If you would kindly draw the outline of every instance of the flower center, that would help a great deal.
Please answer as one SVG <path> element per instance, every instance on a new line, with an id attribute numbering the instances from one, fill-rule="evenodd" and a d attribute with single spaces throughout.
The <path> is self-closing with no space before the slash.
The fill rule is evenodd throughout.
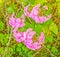
<path id="1" fill-rule="evenodd" d="M 38 41 L 37 37 L 34 35 L 32 39 L 33 43 Z"/>
<path id="2" fill-rule="evenodd" d="M 38 16 L 37 14 L 38 18 L 40 16 L 42 16 L 42 14 L 41 10 L 38 10 Z"/>

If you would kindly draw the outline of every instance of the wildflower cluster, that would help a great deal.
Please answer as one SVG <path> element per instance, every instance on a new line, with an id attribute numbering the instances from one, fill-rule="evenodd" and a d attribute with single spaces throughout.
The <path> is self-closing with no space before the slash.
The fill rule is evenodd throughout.
<path id="1" fill-rule="evenodd" d="M 10 18 L 9 23 L 13 28 L 13 30 L 14 36 L 17 42 L 23 42 L 25 46 L 26 45 L 29 49 L 34 50 L 41 48 L 41 45 L 44 43 L 44 39 L 45 37 L 43 32 L 40 32 L 40 36 L 36 37 L 37 38 L 38 38 L 36 42 L 33 42 L 32 38 L 36 35 L 36 34 L 35 30 L 34 32 L 32 28 L 27 29 L 27 31 L 20 32 L 19 33 L 18 28 L 24 27 L 25 25 L 25 21 L 24 23 L 25 19 L 25 16 L 32 18 L 36 23 L 41 23 L 45 22 L 51 18 L 51 14 L 46 17 L 47 16 L 38 16 L 38 13 L 40 9 L 40 4 L 39 4 L 33 8 L 31 12 L 28 11 L 28 9 L 29 5 L 24 8 L 24 14 L 20 17 L 22 18 L 16 18 L 13 13 L 12 16 Z M 49 9 L 45 6 L 42 8 L 45 8 L 47 10 Z"/>

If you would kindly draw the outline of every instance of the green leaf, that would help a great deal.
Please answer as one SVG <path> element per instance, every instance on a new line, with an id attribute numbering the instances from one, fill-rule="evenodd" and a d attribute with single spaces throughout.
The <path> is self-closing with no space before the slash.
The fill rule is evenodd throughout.
<path id="1" fill-rule="evenodd" d="M 45 43 L 50 42 L 54 41 L 53 40 L 53 36 L 49 36 L 47 37 L 46 35 L 45 42 Z"/>
<path id="2" fill-rule="evenodd" d="M 16 51 L 20 53 L 21 51 L 22 53 L 22 43 L 18 43 L 20 44 L 17 44 Z"/>
<path id="3" fill-rule="evenodd" d="M 24 6 L 26 6 L 30 3 L 29 2 L 28 0 L 24 0 Z"/>
<path id="4" fill-rule="evenodd" d="M 27 53 L 28 57 L 32 57 L 33 53 L 32 51 L 31 51 Z"/>
<path id="5" fill-rule="evenodd" d="M 49 9 L 45 12 L 45 15 L 49 15 L 52 11 L 53 10 Z"/>
<path id="6" fill-rule="evenodd" d="M 0 40 L 2 44 L 2 45 L 6 45 L 6 44 L 8 41 L 9 35 L 8 34 L 4 34 L 0 33 Z"/>
<path id="7" fill-rule="evenodd" d="M 35 0 L 30 0 L 30 3 L 33 4 L 34 4 Z"/>
<path id="8" fill-rule="evenodd" d="M 53 40 L 53 36 L 49 36 L 48 39 L 49 42 L 52 42 Z"/>
<path id="9" fill-rule="evenodd" d="M 35 0 L 35 4 L 43 4 L 47 2 L 46 0 Z"/>
<path id="10" fill-rule="evenodd" d="M 9 50 L 12 54 L 14 51 L 12 47 L 10 47 Z"/>
<path id="11" fill-rule="evenodd" d="M 6 11 L 8 11 L 8 13 L 12 14 L 14 11 L 14 14 L 17 10 L 17 8 L 15 4 L 11 4 L 10 6 L 6 8 Z"/>
<path id="12" fill-rule="evenodd" d="M 23 10 L 22 10 L 18 12 L 17 17 L 21 17 L 22 13 L 23 15 Z"/>
<path id="13" fill-rule="evenodd" d="M 3 30 L 4 28 L 4 24 L 1 20 L 0 22 L 0 30 Z"/>
<path id="14" fill-rule="evenodd" d="M 0 49 L 0 54 L 4 54 L 5 49 L 6 48 L 2 47 Z"/>
<path id="15" fill-rule="evenodd" d="M 22 47 L 16 47 L 16 51 L 20 54 L 18 55 L 22 55 L 20 56 L 24 55 L 22 49 Z"/>
<path id="16" fill-rule="evenodd" d="M 22 49 L 25 54 L 27 54 L 25 53 L 29 50 L 28 49 L 26 46 L 22 46 Z"/>
<path id="17" fill-rule="evenodd" d="M 17 44 L 17 47 L 22 47 L 22 43 L 18 43 L 20 44 Z"/>
<path id="18" fill-rule="evenodd" d="M 0 39 L 3 39 L 5 37 L 4 34 L 0 33 Z"/>
<path id="19" fill-rule="evenodd" d="M 50 31 L 51 31 L 55 34 L 58 34 L 58 28 L 56 24 L 55 23 L 51 23 L 49 27 Z"/>
<path id="20" fill-rule="evenodd" d="M 21 52 L 22 52 L 22 51 L 21 47 L 16 47 L 16 51 Z"/>
<path id="21" fill-rule="evenodd" d="M 35 27 L 32 29 L 37 32 L 36 33 L 37 36 L 41 34 L 39 33 L 42 32 L 42 25 L 38 24 L 35 24 Z"/>
<path id="22" fill-rule="evenodd" d="M 58 51 L 56 47 L 52 47 L 51 50 L 53 53 L 58 53 Z"/>
<path id="23" fill-rule="evenodd" d="M 48 43 L 47 48 L 49 48 L 50 50 L 51 47 Z"/>
<path id="24" fill-rule="evenodd" d="M 10 54 L 6 54 L 6 57 L 11 57 Z"/>
<path id="25" fill-rule="evenodd" d="M 13 13 L 14 11 L 15 10 L 11 7 L 8 7 L 7 9 L 8 13 Z"/>
<path id="26" fill-rule="evenodd" d="M 22 57 L 27 57 L 26 54 L 23 54 Z"/>

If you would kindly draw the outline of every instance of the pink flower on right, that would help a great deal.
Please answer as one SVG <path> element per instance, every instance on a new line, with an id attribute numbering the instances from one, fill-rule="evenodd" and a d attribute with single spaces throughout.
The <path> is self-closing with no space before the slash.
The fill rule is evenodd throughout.
<path id="1" fill-rule="evenodd" d="M 42 47 L 41 45 L 45 42 L 44 41 L 45 37 L 43 32 L 41 32 L 39 38 L 38 36 L 38 41 L 33 43 L 32 39 L 33 37 L 36 33 L 36 32 L 31 29 L 33 28 L 29 28 L 26 32 L 26 37 L 24 41 L 24 43 L 28 48 L 32 50 L 36 50 Z"/>
<path id="2" fill-rule="evenodd" d="M 38 15 L 40 8 L 40 4 L 39 4 L 34 7 L 33 8 L 31 12 L 28 11 L 28 9 L 29 5 L 24 8 L 24 12 L 25 16 L 32 18 L 36 23 L 42 23 L 47 21 L 51 18 L 51 14 L 46 17 L 47 16 L 38 16 Z M 47 10 L 48 10 L 48 7 L 46 6 L 42 7 Z"/>

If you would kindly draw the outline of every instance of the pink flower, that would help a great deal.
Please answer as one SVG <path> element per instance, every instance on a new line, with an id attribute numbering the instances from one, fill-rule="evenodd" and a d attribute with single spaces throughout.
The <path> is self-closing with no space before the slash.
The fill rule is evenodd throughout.
<path id="1" fill-rule="evenodd" d="M 25 18 L 25 16 L 27 16 L 31 18 L 37 23 L 41 23 L 45 22 L 51 18 L 51 14 L 46 17 L 47 16 L 38 16 L 38 13 L 40 9 L 40 5 L 39 4 L 33 8 L 31 12 L 28 12 L 28 9 L 29 5 L 24 8 L 24 14 L 20 17 L 22 18 L 15 18 L 13 13 L 12 16 L 10 18 L 9 23 L 14 29 L 13 30 L 14 36 L 17 42 L 23 42 L 25 46 L 26 45 L 29 49 L 34 50 L 36 50 L 42 47 L 41 45 L 44 43 L 44 39 L 45 37 L 43 32 L 40 33 L 40 36 L 38 36 L 38 41 L 37 41 L 33 43 L 33 40 L 32 39 L 35 34 L 36 36 L 36 32 L 32 30 L 34 29 L 30 28 L 26 30 L 28 31 L 24 32 L 18 32 L 18 28 L 24 27 L 25 23 L 24 24 Z"/>
<path id="2" fill-rule="evenodd" d="M 10 18 L 9 23 L 14 29 L 15 25 L 15 18 L 13 18 L 14 14 L 13 13 L 11 17 Z"/>
<path id="3" fill-rule="evenodd" d="M 36 33 L 37 32 L 33 31 L 31 28 L 27 30 L 26 33 L 26 39 L 25 37 L 24 43 L 29 49 L 34 50 L 41 48 L 41 43 L 42 45 L 44 43 L 44 39 L 45 37 L 43 32 L 41 32 L 41 36 L 40 34 L 38 41 L 33 43 L 32 39 L 33 37 Z"/>
<path id="4" fill-rule="evenodd" d="M 32 38 L 35 33 L 34 30 L 33 32 L 31 28 L 29 28 L 26 32 L 26 38 L 24 42 L 25 45 L 29 45 L 32 44 Z"/>
<path id="5" fill-rule="evenodd" d="M 29 5 L 24 8 L 24 14 L 29 17 L 33 19 L 36 23 L 42 23 L 48 21 L 51 17 L 51 15 L 46 16 L 48 17 L 44 16 L 38 16 L 38 15 L 40 8 L 40 4 L 39 4 L 34 7 L 33 8 L 31 12 L 29 14 L 28 9 Z M 45 6 L 43 7 L 47 10 L 48 9 L 47 6 Z"/>
<path id="6" fill-rule="evenodd" d="M 25 16 L 30 16 L 30 13 L 28 11 L 28 7 L 31 5 L 27 5 L 29 6 L 24 7 L 24 12 Z"/>
<path id="7" fill-rule="evenodd" d="M 10 18 L 9 23 L 13 28 L 17 27 L 20 28 L 18 27 L 23 27 L 25 25 L 23 20 L 24 20 L 25 17 L 24 16 L 20 17 L 22 18 L 22 20 L 19 18 L 15 18 L 13 13 L 12 16 Z"/>
<path id="8" fill-rule="evenodd" d="M 39 21 L 37 22 L 41 23 L 45 22 L 50 18 L 44 17 L 46 16 L 41 16 L 40 18 L 39 16 Z"/>
<path id="9" fill-rule="evenodd" d="M 14 32 L 14 36 L 17 42 L 21 42 L 25 40 L 25 32 L 16 32 L 18 31 Z"/>
<path id="10" fill-rule="evenodd" d="M 44 6 L 42 7 L 46 10 L 48 10 L 48 7 L 46 6 Z"/>
<path id="11" fill-rule="evenodd" d="M 52 16 L 52 14 L 51 14 L 47 16 L 49 20 Z"/>
<path id="12" fill-rule="evenodd" d="M 45 37 L 43 32 L 41 32 L 39 38 L 39 43 L 42 44 L 44 43 L 44 39 Z"/>
<path id="13" fill-rule="evenodd" d="M 40 4 L 39 4 L 33 8 L 30 14 L 30 17 L 32 17 L 34 16 L 32 15 L 37 16 L 40 8 Z"/>

